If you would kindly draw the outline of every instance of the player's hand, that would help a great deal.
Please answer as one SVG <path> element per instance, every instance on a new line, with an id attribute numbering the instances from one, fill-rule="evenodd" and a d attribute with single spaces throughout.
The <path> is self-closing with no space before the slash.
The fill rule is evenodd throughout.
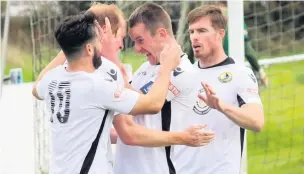
<path id="1" fill-rule="evenodd" d="M 196 126 L 191 126 L 184 131 L 187 133 L 187 137 L 186 140 L 185 145 L 194 147 L 203 146 L 207 145 L 208 144 L 214 139 L 215 135 L 215 133 L 211 131 L 205 131 L 201 129 L 204 128 L 208 125 L 194 125 Z"/>
<path id="2" fill-rule="evenodd" d="M 220 100 L 216 94 L 216 93 L 211 87 L 211 86 L 206 83 L 202 83 L 204 82 L 201 83 L 205 91 L 205 95 L 203 94 L 198 94 L 198 97 L 206 103 L 210 108 L 215 109 L 216 109 L 222 112 L 224 107 L 222 102 Z"/>
<path id="3" fill-rule="evenodd" d="M 181 60 L 180 56 L 182 51 L 181 52 L 181 47 L 175 42 L 173 41 L 168 44 L 166 44 L 160 54 L 160 62 L 161 66 L 165 66 L 163 67 L 172 71 L 179 65 Z"/>

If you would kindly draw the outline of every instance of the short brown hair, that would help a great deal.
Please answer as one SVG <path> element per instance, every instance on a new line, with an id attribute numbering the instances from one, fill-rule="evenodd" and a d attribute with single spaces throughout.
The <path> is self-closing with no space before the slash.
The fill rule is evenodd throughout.
<path id="1" fill-rule="evenodd" d="M 188 14 L 187 19 L 188 24 L 190 24 L 203 17 L 209 16 L 212 24 L 212 27 L 216 29 L 226 29 L 226 26 L 227 22 L 220 8 L 210 5 L 204 5 L 194 9 Z"/>
<path id="2" fill-rule="evenodd" d="M 152 35 L 155 35 L 157 27 L 158 28 L 164 28 L 171 34 L 173 34 L 171 22 L 171 19 L 167 12 L 160 5 L 153 3 L 146 3 L 135 9 L 135 10 L 130 16 L 128 22 L 129 29 L 130 28 L 134 27 L 134 26 L 139 23 L 143 23 L 144 24 L 146 28 L 150 30 Z"/>
<path id="3" fill-rule="evenodd" d="M 112 4 L 104 4 L 96 2 L 94 3 L 92 3 L 91 7 L 87 10 L 93 13 L 96 17 L 97 20 L 100 26 L 106 25 L 105 24 L 105 17 L 108 17 L 111 24 L 112 32 L 115 34 L 117 31 L 119 27 L 119 23 L 123 20 L 124 20 L 124 15 L 123 13 L 116 5 Z"/>

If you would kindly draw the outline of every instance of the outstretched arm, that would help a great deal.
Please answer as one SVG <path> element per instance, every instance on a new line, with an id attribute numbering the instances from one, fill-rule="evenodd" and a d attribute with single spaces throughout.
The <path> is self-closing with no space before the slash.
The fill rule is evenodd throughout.
<path id="1" fill-rule="evenodd" d="M 119 115 L 114 117 L 114 126 L 119 136 L 124 143 L 128 145 L 140 146 L 151 147 L 155 147 L 175 145 L 201 146 L 209 144 L 213 139 L 215 135 L 213 132 L 205 132 L 200 129 L 204 127 L 204 125 L 193 126 L 188 128 L 185 132 L 171 132 L 149 129 L 143 126 L 138 125 L 132 120 L 132 116 L 126 115 Z"/>
<path id="2" fill-rule="evenodd" d="M 208 106 L 221 112 L 227 116 L 231 120 L 236 124 L 243 128 L 258 132 L 262 131 L 264 124 L 264 113 L 261 101 L 259 96 L 258 89 L 257 81 L 254 75 L 251 70 L 249 72 L 241 74 L 241 80 L 240 78 L 241 83 L 237 90 L 238 96 L 236 96 L 239 103 L 239 107 L 233 106 L 233 105 L 222 102 L 216 94 L 215 90 L 213 90 L 209 84 L 203 83 L 202 84 L 206 93 L 206 96 L 199 94 L 199 98 L 203 100 Z"/>

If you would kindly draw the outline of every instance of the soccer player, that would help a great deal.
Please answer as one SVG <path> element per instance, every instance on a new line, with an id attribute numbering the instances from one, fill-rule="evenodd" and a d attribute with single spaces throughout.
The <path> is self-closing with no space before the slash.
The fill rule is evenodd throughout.
<path id="1" fill-rule="evenodd" d="M 130 133 L 127 128 L 127 121 L 120 120 L 133 120 L 136 124 L 160 131 L 180 131 L 185 129 L 184 122 L 188 119 L 186 113 L 191 109 L 191 104 L 197 100 L 197 91 L 192 90 L 193 86 L 196 82 L 195 72 L 191 63 L 185 53 L 180 52 L 181 62 L 179 66 L 172 72 L 171 77 L 168 96 L 162 110 L 158 114 L 151 116 L 149 114 L 135 117 L 124 115 L 117 116 L 114 120 L 114 125 L 119 136 L 116 147 L 116 153 L 114 169 L 114 174 L 132 174 L 136 173 L 145 174 L 168 174 L 176 173 L 174 165 L 170 156 L 174 151 L 170 145 L 176 145 L 163 141 L 154 145 L 167 147 L 155 147 L 151 148 L 136 146 L 130 146 L 141 144 L 137 140 L 132 141 L 133 136 L 129 136 L 131 140 L 121 135 Z M 160 56 L 161 51 L 166 44 L 174 43 L 177 44 L 173 34 L 170 16 L 162 7 L 154 3 L 145 3 L 137 8 L 131 15 L 128 21 L 129 33 L 131 38 L 135 43 L 134 48 L 136 52 L 146 55 L 148 61 L 141 66 L 135 73 L 131 83 L 131 88 L 145 94 L 149 91 L 151 87 L 155 82 L 155 76 L 161 67 Z M 137 136 L 144 136 L 143 132 L 137 131 Z M 157 135 L 153 136 L 147 136 L 154 139 Z"/>
<path id="2" fill-rule="evenodd" d="M 186 147 L 180 148 L 178 152 L 174 153 L 177 167 L 177 173 L 182 174 L 236 174 L 240 173 L 242 149 L 244 138 L 244 129 L 246 129 L 258 132 L 262 130 L 264 122 L 264 116 L 263 107 L 259 96 L 257 81 L 251 69 L 247 68 L 242 64 L 236 64 L 233 59 L 227 56 L 224 51 L 222 43 L 225 35 L 226 20 L 219 8 L 205 5 L 194 9 L 188 15 L 187 19 L 189 26 L 189 32 L 193 50 L 195 57 L 199 59 L 193 66 L 197 71 L 196 77 L 197 85 L 193 86 L 200 94 L 201 100 L 197 100 L 193 105 L 193 112 L 187 114 L 187 125 L 203 123 L 207 123 L 212 130 L 216 132 L 217 136 L 208 146 L 193 148 Z M 202 87 L 200 82 L 204 82 Z"/>
<path id="3" fill-rule="evenodd" d="M 33 90 L 33 95 L 37 98 L 45 101 L 50 115 L 52 146 L 52 150 L 49 173 L 53 174 L 70 173 L 107 173 L 111 171 L 108 167 L 107 152 L 107 144 L 109 136 L 109 132 L 113 117 L 114 112 L 136 115 L 148 113 L 152 114 L 159 112 L 164 102 L 168 91 L 170 75 L 180 62 L 179 53 L 181 48 L 176 44 L 172 43 L 164 48 L 161 53 L 161 65 L 160 70 L 157 74 L 157 80 L 147 95 L 143 95 L 131 90 L 124 88 L 115 81 L 120 72 L 114 72 L 106 73 L 97 70 L 103 62 L 98 54 L 102 48 L 102 45 L 113 43 L 114 40 L 108 18 L 105 19 L 106 25 L 105 33 L 100 32 L 100 27 L 91 11 L 86 13 L 74 16 L 68 17 L 59 23 L 55 30 L 55 37 L 58 43 L 68 60 L 68 66 L 58 66 L 48 71 L 42 76 L 41 80 L 36 81 Z"/>

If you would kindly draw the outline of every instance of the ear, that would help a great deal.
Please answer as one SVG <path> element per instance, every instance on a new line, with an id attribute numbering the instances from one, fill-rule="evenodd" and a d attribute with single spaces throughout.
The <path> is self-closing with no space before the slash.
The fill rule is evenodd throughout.
<path id="1" fill-rule="evenodd" d="M 86 44 L 85 46 L 85 50 L 86 54 L 90 56 L 91 58 L 94 54 L 94 49 L 92 44 Z"/>
<path id="2" fill-rule="evenodd" d="M 220 37 L 223 39 L 224 38 L 226 33 L 225 29 L 220 29 L 219 32 Z"/>
<path id="3" fill-rule="evenodd" d="M 166 29 L 162 28 L 158 28 L 156 31 L 161 38 L 166 38 L 168 34 Z"/>

